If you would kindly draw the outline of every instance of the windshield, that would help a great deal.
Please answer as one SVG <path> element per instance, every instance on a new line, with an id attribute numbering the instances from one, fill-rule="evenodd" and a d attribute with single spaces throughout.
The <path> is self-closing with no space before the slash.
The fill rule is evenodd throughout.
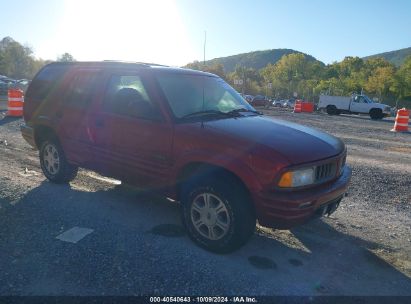
<path id="1" fill-rule="evenodd" d="M 220 78 L 211 76 L 196 75 L 166 74 L 157 76 L 160 85 L 166 97 L 175 117 L 180 118 L 199 112 L 212 111 L 216 111 L 226 113 L 239 109 L 243 109 L 247 111 L 255 111 L 253 107 L 246 102 L 233 88 Z"/>
<path id="2" fill-rule="evenodd" d="M 373 102 L 368 96 L 364 95 L 363 94 L 364 102 L 365 103 L 373 103 Z"/>

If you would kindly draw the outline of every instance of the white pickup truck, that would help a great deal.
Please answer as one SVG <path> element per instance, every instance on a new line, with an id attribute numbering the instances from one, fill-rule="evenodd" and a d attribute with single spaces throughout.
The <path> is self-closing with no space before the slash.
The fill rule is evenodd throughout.
<path id="1" fill-rule="evenodd" d="M 381 119 L 389 115 L 390 115 L 391 110 L 390 106 L 383 104 L 373 102 L 368 96 L 364 95 L 355 95 L 355 94 L 350 97 L 321 95 L 319 100 L 318 109 L 321 110 L 325 110 L 330 115 L 338 115 L 342 113 L 365 114 L 369 114 L 372 119 Z"/>

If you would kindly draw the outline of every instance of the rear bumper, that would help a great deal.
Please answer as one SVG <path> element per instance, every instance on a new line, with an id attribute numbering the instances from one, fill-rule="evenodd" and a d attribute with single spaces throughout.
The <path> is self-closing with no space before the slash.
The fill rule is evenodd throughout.
<path id="1" fill-rule="evenodd" d="M 22 125 L 20 129 L 21 129 L 22 136 L 32 147 L 37 148 L 35 141 L 34 133 L 34 129 L 33 128 L 28 126 L 24 124 L 25 125 Z"/>
<path id="2" fill-rule="evenodd" d="M 258 221 L 260 225 L 273 228 L 282 229 L 288 229 L 303 224 L 312 218 L 324 215 L 324 213 L 332 213 L 336 209 L 347 190 L 351 178 L 352 170 L 346 165 L 343 172 L 338 179 L 330 183 L 319 186 L 312 189 L 308 189 L 292 192 L 285 192 L 255 193 L 251 194 L 255 203 Z"/>

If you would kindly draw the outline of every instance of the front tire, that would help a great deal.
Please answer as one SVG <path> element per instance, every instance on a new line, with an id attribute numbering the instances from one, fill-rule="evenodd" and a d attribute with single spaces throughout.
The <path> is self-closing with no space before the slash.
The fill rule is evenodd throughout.
<path id="1" fill-rule="evenodd" d="M 215 176 L 212 178 L 192 178 L 183 186 L 182 193 L 182 211 L 183 223 L 187 230 L 189 237 L 198 245 L 207 250 L 217 253 L 228 253 L 233 251 L 245 244 L 255 231 L 256 219 L 254 211 L 248 198 L 248 194 L 242 186 L 230 177 L 222 176 Z"/>
<path id="2" fill-rule="evenodd" d="M 370 118 L 374 120 L 382 119 L 384 116 L 381 109 L 371 109 L 369 115 L 370 113 Z"/>
<path id="3" fill-rule="evenodd" d="M 40 155 L 39 153 L 41 167 L 44 174 L 51 182 L 56 183 L 68 183 L 76 177 L 78 171 L 78 167 L 72 165 L 67 162 L 64 152 L 58 140 L 54 139 L 48 139 L 41 142 Z"/>

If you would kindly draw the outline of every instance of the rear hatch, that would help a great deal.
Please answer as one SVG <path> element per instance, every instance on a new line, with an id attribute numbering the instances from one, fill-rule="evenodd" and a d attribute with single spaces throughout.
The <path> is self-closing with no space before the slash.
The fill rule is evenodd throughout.
<path id="1" fill-rule="evenodd" d="M 52 63 L 44 67 L 39 71 L 30 84 L 28 88 L 26 93 L 23 112 L 24 118 L 26 122 L 30 120 L 35 112 L 38 110 L 42 103 L 46 101 L 59 86 L 70 65 L 66 64 Z"/>

